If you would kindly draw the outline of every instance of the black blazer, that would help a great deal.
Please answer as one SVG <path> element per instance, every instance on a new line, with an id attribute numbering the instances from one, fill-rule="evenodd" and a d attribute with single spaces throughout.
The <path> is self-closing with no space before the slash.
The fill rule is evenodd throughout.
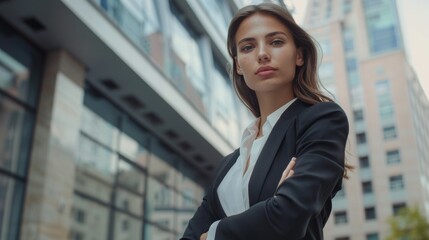
<path id="1" fill-rule="evenodd" d="M 239 155 L 238 149 L 224 158 L 216 174 L 213 184 L 209 189 L 200 206 L 186 228 L 182 240 L 199 240 L 201 234 L 207 231 L 213 222 L 221 219 L 218 225 L 216 233 L 216 240 L 284 240 L 309 239 L 319 240 L 323 239 L 323 228 L 331 211 L 331 200 L 341 187 L 344 170 L 345 147 L 348 134 L 348 120 L 343 110 L 335 103 L 319 103 L 312 105 L 296 100 L 282 115 L 274 127 L 265 144 L 255 165 L 249 184 L 249 209 L 237 215 L 226 217 L 217 195 L 217 188 L 228 171 L 236 161 Z M 282 173 L 293 156 L 297 157 L 294 176 L 285 181 L 276 189 Z"/>

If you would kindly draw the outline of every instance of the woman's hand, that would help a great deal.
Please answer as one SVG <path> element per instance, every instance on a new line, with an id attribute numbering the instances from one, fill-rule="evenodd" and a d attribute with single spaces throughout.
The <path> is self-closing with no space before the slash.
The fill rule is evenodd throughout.
<path id="1" fill-rule="evenodd" d="M 201 234 L 200 239 L 201 240 L 206 240 L 207 239 L 207 235 L 208 235 L 206 231 L 205 233 Z"/>
<path id="2" fill-rule="evenodd" d="M 292 176 L 293 176 L 294 172 L 293 168 L 294 168 L 296 162 L 296 158 L 294 157 L 293 157 L 282 174 L 281 178 L 278 184 L 277 188 L 279 187 L 281 183 L 282 183 L 288 178 Z"/>

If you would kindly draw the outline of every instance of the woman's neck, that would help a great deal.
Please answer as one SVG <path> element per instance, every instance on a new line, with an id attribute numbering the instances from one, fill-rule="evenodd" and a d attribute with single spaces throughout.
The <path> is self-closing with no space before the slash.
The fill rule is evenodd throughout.
<path id="1" fill-rule="evenodd" d="M 289 95 L 276 95 L 272 94 L 274 95 L 258 96 L 258 101 L 261 115 L 260 118 L 259 125 L 259 129 L 257 137 L 258 137 L 263 135 L 262 128 L 266 121 L 268 116 L 275 111 L 285 104 L 290 101 L 295 97 L 293 94 L 288 96 Z"/>

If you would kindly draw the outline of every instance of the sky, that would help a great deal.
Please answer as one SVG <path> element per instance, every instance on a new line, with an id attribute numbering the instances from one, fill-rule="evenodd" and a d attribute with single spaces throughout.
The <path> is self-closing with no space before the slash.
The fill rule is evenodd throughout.
<path id="1" fill-rule="evenodd" d="M 409 63 L 413 68 L 426 94 L 429 98 L 429 0 L 396 0 L 401 27 L 402 35 Z M 298 23 L 302 22 L 307 4 L 309 0 L 292 0 L 296 9 L 294 16 Z"/>

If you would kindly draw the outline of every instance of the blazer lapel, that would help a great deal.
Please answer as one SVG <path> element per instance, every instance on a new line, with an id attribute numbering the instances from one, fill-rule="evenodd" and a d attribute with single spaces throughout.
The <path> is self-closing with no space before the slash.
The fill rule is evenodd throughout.
<path id="1" fill-rule="evenodd" d="M 239 153 L 239 149 L 237 149 L 225 159 L 225 163 L 220 169 L 214 180 L 214 189 L 217 189 L 219 185 L 225 176 L 226 174 L 236 161 L 238 159 Z"/>
<path id="2" fill-rule="evenodd" d="M 302 109 L 305 104 L 298 99 L 281 115 L 280 118 L 273 128 L 258 158 L 251 176 L 249 183 L 249 205 L 251 206 L 259 201 L 259 197 L 267 175 L 273 162 L 274 158 L 283 139 L 295 117 Z"/>
<path id="3" fill-rule="evenodd" d="M 225 159 L 225 163 L 220 168 L 217 175 L 215 177 L 213 186 L 211 190 L 212 192 L 211 196 L 213 196 L 212 202 L 215 204 L 211 205 L 214 207 L 214 212 L 219 215 L 219 219 L 226 217 L 226 215 L 222 207 L 217 194 L 217 189 L 223 179 L 227 173 L 236 161 L 238 159 L 239 153 L 239 149 L 237 149 Z"/>

